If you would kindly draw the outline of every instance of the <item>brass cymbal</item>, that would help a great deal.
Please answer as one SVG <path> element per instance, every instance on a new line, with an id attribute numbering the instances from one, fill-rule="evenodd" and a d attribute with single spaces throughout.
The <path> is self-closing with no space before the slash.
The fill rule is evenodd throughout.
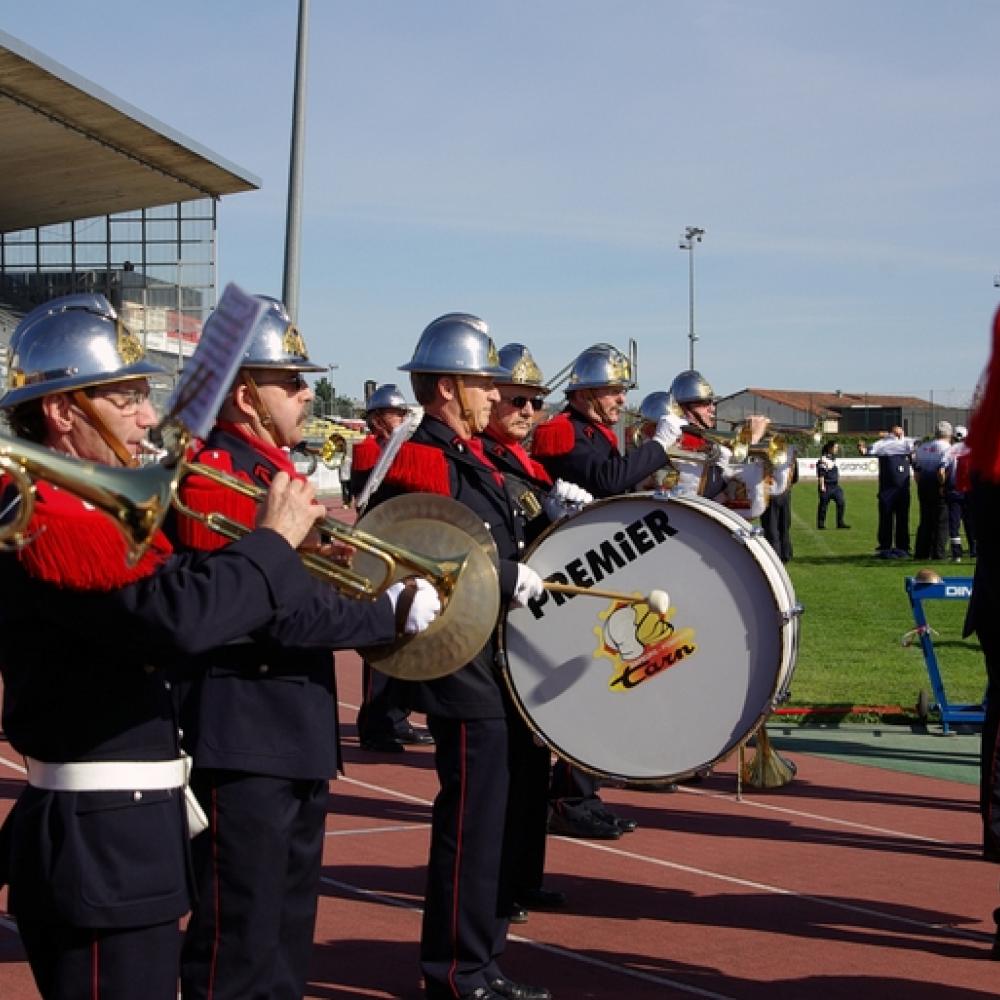
<path id="1" fill-rule="evenodd" d="M 420 635 L 403 637 L 390 644 L 366 648 L 363 654 L 372 667 L 394 678 L 421 682 L 443 677 L 464 666 L 484 647 L 496 627 L 500 608 L 496 545 L 481 519 L 466 506 L 451 498 L 427 493 L 414 493 L 391 498 L 368 512 L 357 524 L 360 529 L 393 544 L 436 559 L 464 561 L 453 590 L 437 620 Z M 373 558 L 360 551 L 354 558 L 353 567 L 363 572 L 377 572 Z M 393 581 L 411 574 L 404 568 L 395 569 Z"/>

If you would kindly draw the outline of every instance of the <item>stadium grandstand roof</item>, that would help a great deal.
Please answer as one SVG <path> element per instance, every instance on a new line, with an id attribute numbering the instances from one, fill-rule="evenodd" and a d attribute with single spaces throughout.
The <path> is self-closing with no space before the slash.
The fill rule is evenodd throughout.
<path id="1" fill-rule="evenodd" d="M 0 175 L 0 232 L 11 232 L 36 226 L 258 189 L 259 179 L 171 129 L 13 37 L 0 31 Z"/>

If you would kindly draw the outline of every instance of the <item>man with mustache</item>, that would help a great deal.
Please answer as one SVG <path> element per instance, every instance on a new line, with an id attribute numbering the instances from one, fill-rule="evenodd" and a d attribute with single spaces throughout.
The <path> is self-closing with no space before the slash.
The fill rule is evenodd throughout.
<path id="1" fill-rule="evenodd" d="M 282 627 L 265 635 L 251 634 L 192 663 L 197 680 L 185 686 L 181 701 L 182 740 L 194 759 L 192 785 L 209 819 L 209 829 L 192 844 L 198 896 L 186 933 L 181 962 L 182 997 L 242 1000 L 253 997 L 300 997 L 304 992 L 315 922 L 330 779 L 341 765 L 332 648 L 350 648 L 388 641 L 367 623 L 366 602 L 342 599 L 325 621 L 305 619 L 292 607 Z M 325 370 L 310 361 L 302 338 L 281 302 L 258 295 L 266 307 L 215 426 L 194 460 L 261 487 L 282 473 L 296 476 L 288 451 L 300 442 L 313 395 L 302 373 Z M 191 475 L 182 483 L 182 502 L 198 512 L 223 514 L 243 524 L 253 524 L 254 501 L 206 478 Z M 435 591 L 421 579 L 405 622 L 396 621 L 398 632 L 417 632 L 431 623 L 440 605 Z M 181 546 L 208 551 L 229 543 L 194 518 L 178 516 L 176 530 Z M 329 585 L 314 581 L 321 593 L 333 592 Z M 389 590 L 394 605 L 401 583 Z"/>
<path id="2" fill-rule="evenodd" d="M 162 374 L 102 295 L 80 293 L 55 299 L 33 309 L 18 326 L 11 341 L 9 387 L 0 404 L 17 439 L 8 444 L 12 454 L 28 454 L 45 471 L 33 474 L 33 507 L 18 546 L 0 554 L 0 665 L 4 684 L 3 727 L 12 747 L 27 760 L 27 781 L 0 834 L 0 882 L 10 879 L 9 901 L 40 993 L 46 997 L 176 1000 L 180 920 L 192 903 L 187 840 L 192 828 L 185 812 L 187 761 L 182 757 L 172 688 L 177 660 L 196 664 L 205 652 L 248 635 L 282 634 L 291 608 L 323 629 L 342 612 L 343 599 L 317 590 L 295 551 L 322 512 L 308 483 L 277 473 L 254 530 L 222 552 L 175 554 L 163 533 L 156 532 L 136 563 L 128 563 L 126 538 L 115 523 L 116 506 L 99 508 L 83 499 L 89 486 L 96 501 L 105 483 L 127 485 L 157 417 L 149 397 L 151 376 Z M 395 636 L 394 612 L 387 599 L 346 614 L 353 628 L 367 631 L 375 641 Z M 1 520 L 16 516 L 29 500 L 5 480 Z"/>

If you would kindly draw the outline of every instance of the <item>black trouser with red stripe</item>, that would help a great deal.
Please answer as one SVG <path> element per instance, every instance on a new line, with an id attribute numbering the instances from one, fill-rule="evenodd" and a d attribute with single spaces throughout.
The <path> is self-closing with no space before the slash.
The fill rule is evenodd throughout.
<path id="1" fill-rule="evenodd" d="M 508 920 L 498 912 L 501 859 L 508 790 L 508 745 L 507 722 L 504 718 L 467 720 L 428 716 L 428 726 L 435 739 L 435 762 L 440 788 L 433 805 L 431 840 L 421 938 L 421 964 L 427 996 L 432 999 L 460 997 L 484 986 L 500 973 L 497 961 L 505 946 Z"/>
<path id="2" fill-rule="evenodd" d="M 137 996 L 151 1000 L 176 1000 L 180 943 L 179 921 L 138 928 L 85 928 L 42 921 L 18 916 L 18 929 L 39 991 L 46 1000 L 134 1000 Z"/>
<path id="3" fill-rule="evenodd" d="M 252 1000 L 256 998 L 300 998 L 304 993 L 313 941 L 328 796 L 327 780 L 295 780 L 216 769 L 195 770 L 191 782 L 209 819 L 211 827 L 192 841 L 198 898 L 186 931 L 182 959 L 182 995 L 185 1000 Z"/>
<path id="4" fill-rule="evenodd" d="M 981 740 L 981 763 L 980 808 L 983 821 L 983 840 L 984 854 L 989 859 L 1000 863 L 1000 632 L 996 633 L 984 629 L 976 632 L 983 650 L 988 679 L 985 716 Z"/>

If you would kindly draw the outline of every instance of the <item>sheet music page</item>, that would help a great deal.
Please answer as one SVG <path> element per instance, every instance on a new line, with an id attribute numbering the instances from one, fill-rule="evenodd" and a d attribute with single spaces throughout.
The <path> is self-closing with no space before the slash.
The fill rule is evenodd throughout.
<path id="1" fill-rule="evenodd" d="M 266 306 L 231 282 L 226 287 L 215 310 L 206 322 L 196 350 L 184 369 L 167 405 L 167 414 L 160 427 L 179 424 L 194 437 L 204 438 L 214 424 L 219 409 L 237 371 L 257 322 Z"/>

